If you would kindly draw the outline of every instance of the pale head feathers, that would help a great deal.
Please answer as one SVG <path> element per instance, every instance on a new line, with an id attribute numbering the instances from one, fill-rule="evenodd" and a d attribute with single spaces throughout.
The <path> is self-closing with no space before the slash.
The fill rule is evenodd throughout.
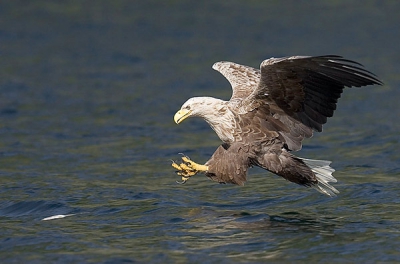
<path id="1" fill-rule="evenodd" d="M 184 114 L 185 112 L 185 116 L 183 118 L 179 116 L 174 118 L 180 122 L 189 117 L 200 117 L 204 119 L 212 128 L 217 134 L 222 141 L 227 142 L 231 142 L 234 140 L 233 135 L 234 122 L 235 120 L 234 115 L 231 111 L 228 106 L 228 102 L 223 100 L 211 97 L 194 97 L 187 100 L 182 106 L 180 111 L 175 115 Z"/>

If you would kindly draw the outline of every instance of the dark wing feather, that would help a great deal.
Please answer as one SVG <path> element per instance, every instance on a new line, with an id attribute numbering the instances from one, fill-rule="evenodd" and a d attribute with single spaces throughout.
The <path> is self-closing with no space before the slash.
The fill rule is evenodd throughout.
<path id="1" fill-rule="evenodd" d="M 246 98 L 258 87 L 261 74 L 259 70 L 251 67 L 238 64 L 231 62 L 226 62 L 222 61 L 214 64 L 212 68 L 220 72 L 230 83 L 232 87 L 232 96 L 230 101 L 241 100 Z"/>
<path id="2" fill-rule="evenodd" d="M 261 79 L 258 88 L 249 96 L 249 100 L 260 99 L 267 102 L 269 105 L 275 104 L 288 115 L 317 131 L 322 131 L 322 125 L 327 122 L 327 117 L 331 117 L 336 107 L 337 101 L 345 87 L 358 87 L 375 84 L 383 84 L 372 73 L 360 67 L 359 63 L 344 59 L 339 56 L 329 55 L 325 56 L 311 57 L 299 56 L 280 58 L 273 58 L 266 60 L 261 63 Z"/>

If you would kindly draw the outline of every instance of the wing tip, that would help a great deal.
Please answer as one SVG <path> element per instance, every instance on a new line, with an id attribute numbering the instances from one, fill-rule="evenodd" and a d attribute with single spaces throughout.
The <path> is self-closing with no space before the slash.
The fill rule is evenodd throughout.
<path id="1" fill-rule="evenodd" d="M 217 61 L 219 62 L 215 62 L 212 66 L 212 70 L 213 69 L 217 71 L 220 71 L 221 68 L 228 63 L 232 63 L 233 62 L 223 61 Z"/>
<path id="2" fill-rule="evenodd" d="M 222 62 L 216 62 L 212 65 L 212 69 L 217 70 L 218 70 L 218 68 L 221 63 Z"/>

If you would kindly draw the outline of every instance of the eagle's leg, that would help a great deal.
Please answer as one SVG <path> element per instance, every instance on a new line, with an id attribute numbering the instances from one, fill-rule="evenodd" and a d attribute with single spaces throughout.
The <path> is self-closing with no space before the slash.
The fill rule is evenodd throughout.
<path id="1" fill-rule="evenodd" d="M 177 170 L 177 174 L 181 176 L 182 176 L 182 182 L 178 182 L 183 184 L 184 183 L 191 177 L 195 175 L 200 172 L 204 172 L 208 171 L 208 166 L 204 165 L 198 164 L 189 159 L 189 157 L 183 155 L 182 160 L 183 162 L 179 165 L 173 161 L 172 166 L 173 167 Z"/>

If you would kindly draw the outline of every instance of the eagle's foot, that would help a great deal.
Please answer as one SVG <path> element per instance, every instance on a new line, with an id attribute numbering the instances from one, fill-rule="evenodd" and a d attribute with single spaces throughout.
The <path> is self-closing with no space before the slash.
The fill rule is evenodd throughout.
<path id="1" fill-rule="evenodd" d="M 184 184 L 191 177 L 195 175 L 200 172 L 204 172 L 208 170 L 208 166 L 195 163 L 190 158 L 186 156 L 183 156 L 182 159 L 183 162 L 181 164 L 177 164 L 173 160 L 171 166 L 176 169 L 179 176 L 182 176 L 182 182 L 178 182 L 176 183 Z"/>

